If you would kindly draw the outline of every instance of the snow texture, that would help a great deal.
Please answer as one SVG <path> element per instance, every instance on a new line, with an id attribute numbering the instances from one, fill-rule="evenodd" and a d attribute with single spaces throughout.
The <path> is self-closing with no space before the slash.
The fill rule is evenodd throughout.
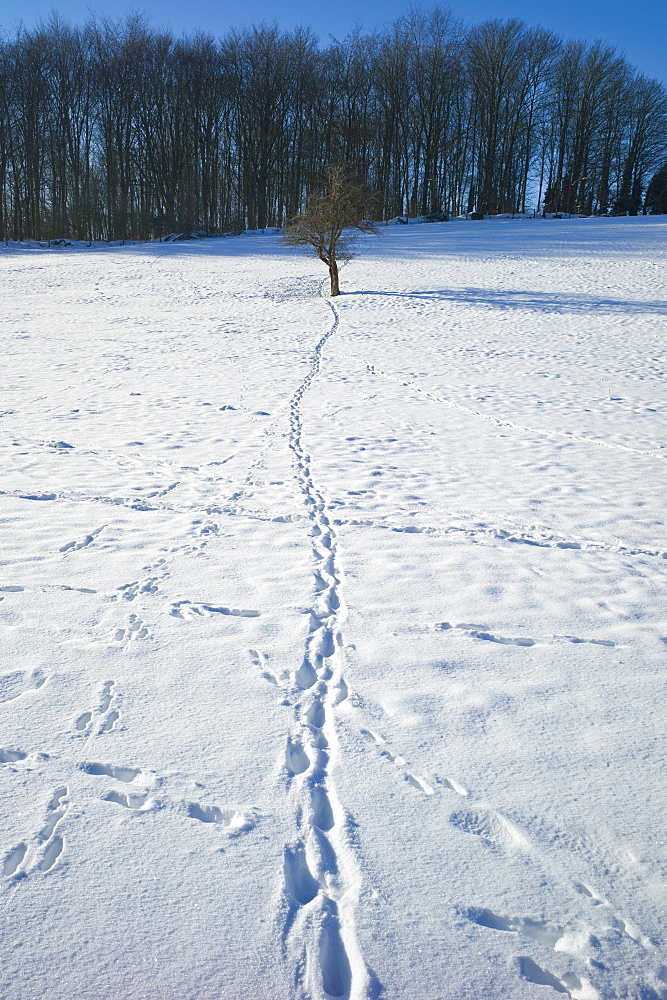
<path id="1" fill-rule="evenodd" d="M 281 247 L 275 234 L 158 245 L 0 250 L 3 368 L 0 504 L 0 748 L 3 1000 L 326 1000 L 549 1000 L 666 1000 L 667 851 L 664 822 L 667 527 L 665 220 L 492 220 L 387 228 L 341 273 L 342 296 L 328 301 L 321 264 Z"/>

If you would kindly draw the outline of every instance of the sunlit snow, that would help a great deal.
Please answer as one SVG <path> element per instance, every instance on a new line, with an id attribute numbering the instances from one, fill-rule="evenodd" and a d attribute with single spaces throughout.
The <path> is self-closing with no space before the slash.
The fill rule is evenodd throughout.
<path id="1" fill-rule="evenodd" d="M 667 582 L 667 221 L 656 219 L 499 220 L 383 228 L 341 272 L 341 297 L 325 299 L 328 275 L 319 262 L 281 247 L 275 234 L 169 244 L 0 249 L 2 358 L 0 519 L 0 751 L 3 936 L 0 970 L 3 1000 L 484 1000 L 663 1000 L 667 999 L 665 777 Z"/>

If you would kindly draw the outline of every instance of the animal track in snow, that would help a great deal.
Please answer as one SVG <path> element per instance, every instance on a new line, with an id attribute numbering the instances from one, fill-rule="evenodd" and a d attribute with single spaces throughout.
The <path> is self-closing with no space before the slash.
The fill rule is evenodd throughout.
<path id="1" fill-rule="evenodd" d="M 568 550 L 586 553 L 597 553 L 604 552 L 617 553 L 624 557 L 633 556 L 667 559 L 667 550 L 625 545 L 614 540 L 582 539 L 573 540 L 553 534 L 549 529 L 537 526 L 504 528 L 465 514 L 465 519 L 472 523 L 441 526 L 393 523 L 388 517 L 378 517 L 373 518 L 337 518 L 332 522 L 337 526 L 347 525 L 410 533 L 421 533 L 445 537 L 451 535 L 467 538 L 479 543 L 495 544 L 499 541 L 510 544 L 522 544 L 538 548 Z"/>
<path id="2" fill-rule="evenodd" d="M 23 499 L 37 501 L 52 501 L 57 499 L 57 495 L 54 493 L 45 493 L 43 494 L 19 494 L 20 499 Z"/>
<path id="3" fill-rule="evenodd" d="M 323 985 L 325 993 L 332 997 L 345 997 L 349 995 L 352 987 L 352 971 L 349 958 L 341 934 L 341 924 L 337 902 L 333 900 L 327 898 L 324 903 L 324 913 L 320 930 L 319 957 Z"/>
<path id="4" fill-rule="evenodd" d="M 219 824 L 224 821 L 223 812 L 216 806 L 202 806 L 197 803 L 190 803 L 188 806 L 188 816 L 201 822 L 208 823 L 215 823 Z"/>
<path id="5" fill-rule="evenodd" d="M 582 643 L 602 646 L 607 647 L 615 647 L 617 644 L 611 640 L 587 639 L 570 636 L 565 636 L 564 638 L 568 641 L 575 644 L 582 644 Z"/>
<path id="6" fill-rule="evenodd" d="M 39 855 L 39 859 L 33 870 L 44 873 L 49 872 L 56 863 L 64 848 L 64 838 L 56 833 L 56 829 L 69 810 L 68 788 L 64 786 L 56 789 L 47 807 L 44 825 L 33 837 L 34 851 L 30 853 Z M 26 841 L 22 841 L 8 852 L 3 863 L 3 874 L 7 877 L 26 877 L 28 873 L 24 865 L 29 855 L 30 845 Z"/>
<path id="7" fill-rule="evenodd" d="M 304 773 L 310 766 L 310 760 L 303 746 L 301 739 L 297 735 L 288 737 L 285 754 L 285 765 L 287 769 L 291 774 L 295 775 Z"/>
<path id="8" fill-rule="evenodd" d="M 42 872 L 47 872 L 52 868 L 63 851 L 64 845 L 63 837 L 56 836 L 47 844 L 43 855 L 36 868 Z"/>
<path id="9" fill-rule="evenodd" d="M 130 583 L 122 585 L 116 589 L 120 592 L 122 600 L 132 601 L 138 597 L 157 593 L 158 589 L 157 581 L 158 577 L 153 577 L 142 581 L 134 581 Z"/>
<path id="10" fill-rule="evenodd" d="M 304 906 L 313 900 L 319 891 L 320 885 L 311 873 L 306 857 L 305 845 L 300 841 L 293 845 L 286 845 L 284 852 L 284 879 L 287 893 L 298 906 Z"/>
<path id="11" fill-rule="evenodd" d="M 599 993 L 585 977 L 580 978 L 572 973 L 564 975 L 562 980 L 540 966 L 532 959 L 526 956 L 520 956 L 519 961 L 520 975 L 527 981 L 536 985 L 548 986 L 557 992 L 570 996 L 574 1000 L 597 1000 Z"/>
<path id="12" fill-rule="evenodd" d="M 553 950 L 566 950 L 558 947 L 565 935 L 565 931 L 561 928 L 552 926 L 544 922 L 534 920 L 530 918 L 506 918 L 498 915 L 488 909 L 471 908 L 467 912 L 467 918 L 479 926 L 499 931 L 522 934 Z"/>
<path id="13" fill-rule="evenodd" d="M 93 712 L 88 710 L 79 715 L 75 721 L 74 727 L 77 732 L 83 733 L 87 733 L 93 716 Z"/>
<path id="14" fill-rule="evenodd" d="M 197 803 L 188 803 L 187 808 L 187 816 L 204 824 L 212 824 L 221 828 L 231 837 L 236 837 L 251 831 L 257 825 L 257 813 L 256 809 L 244 810 L 230 808 L 222 809 L 214 805 L 208 806 Z"/>
<path id="15" fill-rule="evenodd" d="M 14 875 L 23 862 L 28 849 L 28 845 L 22 842 L 10 850 L 6 856 L 3 863 L 3 873 L 6 877 Z"/>
<path id="16" fill-rule="evenodd" d="M 148 793 L 122 793 L 115 790 L 111 790 L 102 796 L 102 800 L 111 802 L 130 810 L 142 810 L 147 803 Z"/>
<path id="17" fill-rule="evenodd" d="M 528 839 L 514 823 L 497 811 L 472 808 L 468 810 L 462 810 L 452 813 L 449 818 L 451 825 L 465 833 L 479 837 L 482 841 L 493 847 L 501 847 L 506 849 L 517 848 L 524 851 L 531 851 L 531 845 Z"/>
<path id="18" fill-rule="evenodd" d="M 537 644 L 537 640 L 526 637 L 509 638 L 496 635 L 489 630 L 489 626 L 476 624 L 454 624 L 444 621 L 435 624 L 436 630 L 441 631 L 460 630 L 472 638 L 490 641 L 505 645 L 514 645 L 524 647 L 530 647 Z M 567 635 L 562 636 L 554 636 L 549 639 L 540 640 L 540 645 L 564 642 L 576 644 L 588 644 L 612 648 L 618 646 L 613 640 L 583 638 Z"/>
<path id="19" fill-rule="evenodd" d="M 609 905 L 606 900 L 585 882 L 575 882 L 574 887 L 577 892 L 592 900 L 593 905 Z"/>
<path id="20" fill-rule="evenodd" d="M 120 718 L 120 713 L 116 705 L 117 697 L 114 681 L 108 681 L 104 683 L 97 708 L 85 711 L 78 716 L 74 724 L 75 732 L 83 736 L 90 736 L 96 731 L 98 735 L 111 732 L 115 727 Z"/>
<path id="21" fill-rule="evenodd" d="M 78 550 L 85 548 L 92 544 L 104 529 L 107 525 L 103 525 L 84 537 L 81 541 L 73 540 L 60 547 L 59 551 L 65 555 Z"/>
<path id="22" fill-rule="evenodd" d="M 311 786 L 310 793 L 310 798 L 311 818 L 313 825 L 322 831 L 327 832 L 333 828 L 334 824 L 334 820 L 333 811 L 328 793 L 324 785 L 319 784 Z"/>
<path id="23" fill-rule="evenodd" d="M 129 617 L 128 627 L 117 629 L 114 634 L 113 642 L 124 645 L 131 641 L 145 638 L 149 636 L 149 630 L 145 623 L 136 614 L 131 614 Z"/>
<path id="24" fill-rule="evenodd" d="M 435 775 L 435 782 L 445 788 L 463 797 L 468 797 L 468 790 L 456 780 L 450 777 L 442 777 Z"/>
<path id="25" fill-rule="evenodd" d="M 107 733 L 112 731 L 120 717 L 120 713 L 116 709 L 112 709 L 104 719 L 99 728 L 99 734 Z"/>
<path id="26" fill-rule="evenodd" d="M 316 346 L 311 367 L 289 401 L 290 444 L 295 474 L 309 523 L 314 584 L 309 626 L 302 661 L 290 672 L 295 691 L 295 725 L 286 742 L 283 769 L 288 773 L 289 795 L 295 806 L 296 836 L 285 847 L 283 867 L 282 936 L 285 957 L 292 961 L 291 977 L 300 995 L 348 997 L 365 995 L 368 975 L 355 938 L 354 916 L 359 880 L 354 852 L 348 841 L 343 811 L 336 794 L 330 762 L 338 759 L 335 709 L 349 697 L 344 675 L 344 646 L 341 628 L 346 616 L 337 537 L 329 517 L 327 502 L 313 480 L 311 457 L 304 444 L 302 401 L 321 370 L 324 346 L 337 329 L 340 320 L 334 304 L 328 303 L 335 320 Z"/>
<path id="27" fill-rule="evenodd" d="M 420 791 L 427 796 L 431 796 L 435 793 L 433 788 L 425 779 L 414 774 L 407 769 L 407 763 L 405 759 L 392 751 L 384 738 L 373 730 L 365 728 L 361 730 L 361 734 L 371 740 L 375 746 L 380 757 L 387 759 L 399 769 L 402 771 L 404 779 L 413 787 Z M 448 786 L 454 790 L 456 790 L 452 784 L 448 782 Z"/>
<path id="28" fill-rule="evenodd" d="M 488 626 L 471 624 L 460 624 L 452 625 L 448 622 L 441 622 L 436 625 L 436 629 L 443 631 L 447 631 L 451 629 L 457 629 L 461 630 L 471 637 L 494 642 L 505 645 L 512 645 L 525 647 L 529 647 L 535 645 L 536 641 L 528 637 L 509 638 L 495 635 L 488 630 Z"/>
<path id="29" fill-rule="evenodd" d="M 345 356 L 364 364 L 369 374 L 380 376 L 405 388 L 409 388 L 428 399 L 492 423 L 499 427 L 507 428 L 550 439 L 559 438 L 570 444 L 581 444 L 628 452 L 648 458 L 655 458 L 664 460 L 665 456 L 658 449 L 645 450 L 596 438 L 591 438 L 557 430 L 553 428 L 547 429 L 534 428 L 488 414 L 452 400 L 437 395 L 400 376 L 384 372 L 360 358 L 349 355 Z"/>
<path id="30" fill-rule="evenodd" d="M 173 603 L 171 606 L 170 615 L 185 620 L 201 617 L 209 617 L 214 615 L 218 615 L 246 618 L 254 618 L 260 616 L 260 612 L 253 610 L 245 610 L 207 604 L 196 604 L 187 600 L 183 600 Z"/>
<path id="31" fill-rule="evenodd" d="M 79 768 L 86 773 L 97 776 L 107 776 L 124 783 L 132 783 L 138 776 L 142 774 L 141 770 L 137 768 L 103 764 L 94 762 L 86 762 L 79 765 Z"/>
<path id="32" fill-rule="evenodd" d="M 46 675 L 41 670 L 37 669 L 32 671 L 18 671 L 0 676 L 0 703 L 13 700 L 28 692 L 37 690 L 43 686 L 47 679 Z"/>
<path id="33" fill-rule="evenodd" d="M 0 749 L 0 763 L 12 763 L 25 760 L 27 755 L 24 751 Z"/>
<path id="34" fill-rule="evenodd" d="M 470 630 L 468 633 L 471 637 L 494 642 L 505 645 L 512 645 L 516 646 L 527 647 L 535 645 L 535 640 L 523 637 L 515 638 L 510 638 L 498 636 L 488 632 L 482 631 Z"/>
<path id="35" fill-rule="evenodd" d="M 280 687 L 284 686 L 286 678 L 285 674 L 278 674 L 269 667 L 269 655 L 254 649 L 249 649 L 248 652 L 252 662 L 260 671 L 261 677 L 270 683 Z"/>
<path id="36" fill-rule="evenodd" d="M 46 823 L 37 835 L 37 840 L 41 842 L 46 842 L 50 840 L 53 835 L 56 826 L 64 816 L 68 807 L 65 803 L 68 793 L 67 787 L 57 789 L 48 806 Z"/>
<path id="37" fill-rule="evenodd" d="M 591 900 L 592 905 L 605 907 L 610 910 L 610 922 L 613 927 L 640 945 L 646 950 L 652 952 L 654 948 L 654 944 L 632 921 L 621 917 L 612 911 L 611 904 L 588 884 L 582 881 L 574 883 L 574 887 L 577 892 Z"/>

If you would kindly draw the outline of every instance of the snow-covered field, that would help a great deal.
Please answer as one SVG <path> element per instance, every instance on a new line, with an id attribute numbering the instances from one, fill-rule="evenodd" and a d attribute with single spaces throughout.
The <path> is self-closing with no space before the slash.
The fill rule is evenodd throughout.
<path id="1" fill-rule="evenodd" d="M 545 1000 L 559 994 L 579 1000 L 656 1000 L 667 997 L 665 774 L 667 493 L 666 220 L 656 219 L 467 222 L 384 229 L 341 274 L 342 297 L 322 298 L 323 265 L 280 247 L 274 235 L 107 249 L 0 250 L 2 359 L 0 521 L 2 1000 L 323 1000 Z"/>

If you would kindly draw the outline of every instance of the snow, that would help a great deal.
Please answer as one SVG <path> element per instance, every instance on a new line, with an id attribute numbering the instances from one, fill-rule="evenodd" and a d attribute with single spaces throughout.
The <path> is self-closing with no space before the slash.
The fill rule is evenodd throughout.
<path id="1" fill-rule="evenodd" d="M 1 251 L 3 373 L 0 502 L 0 750 L 3 940 L 1 973 L 4 1000 L 263 1000 L 344 997 L 354 1000 L 607 1000 L 667 998 L 667 854 L 664 811 L 667 504 L 665 277 L 667 222 L 657 219 L 500 220 L 389 227 L 341 272 L 342 296 L 325 299 L 322 264 L 281 247 L 275 234 L 122 247 L 10 248 Z"/>

